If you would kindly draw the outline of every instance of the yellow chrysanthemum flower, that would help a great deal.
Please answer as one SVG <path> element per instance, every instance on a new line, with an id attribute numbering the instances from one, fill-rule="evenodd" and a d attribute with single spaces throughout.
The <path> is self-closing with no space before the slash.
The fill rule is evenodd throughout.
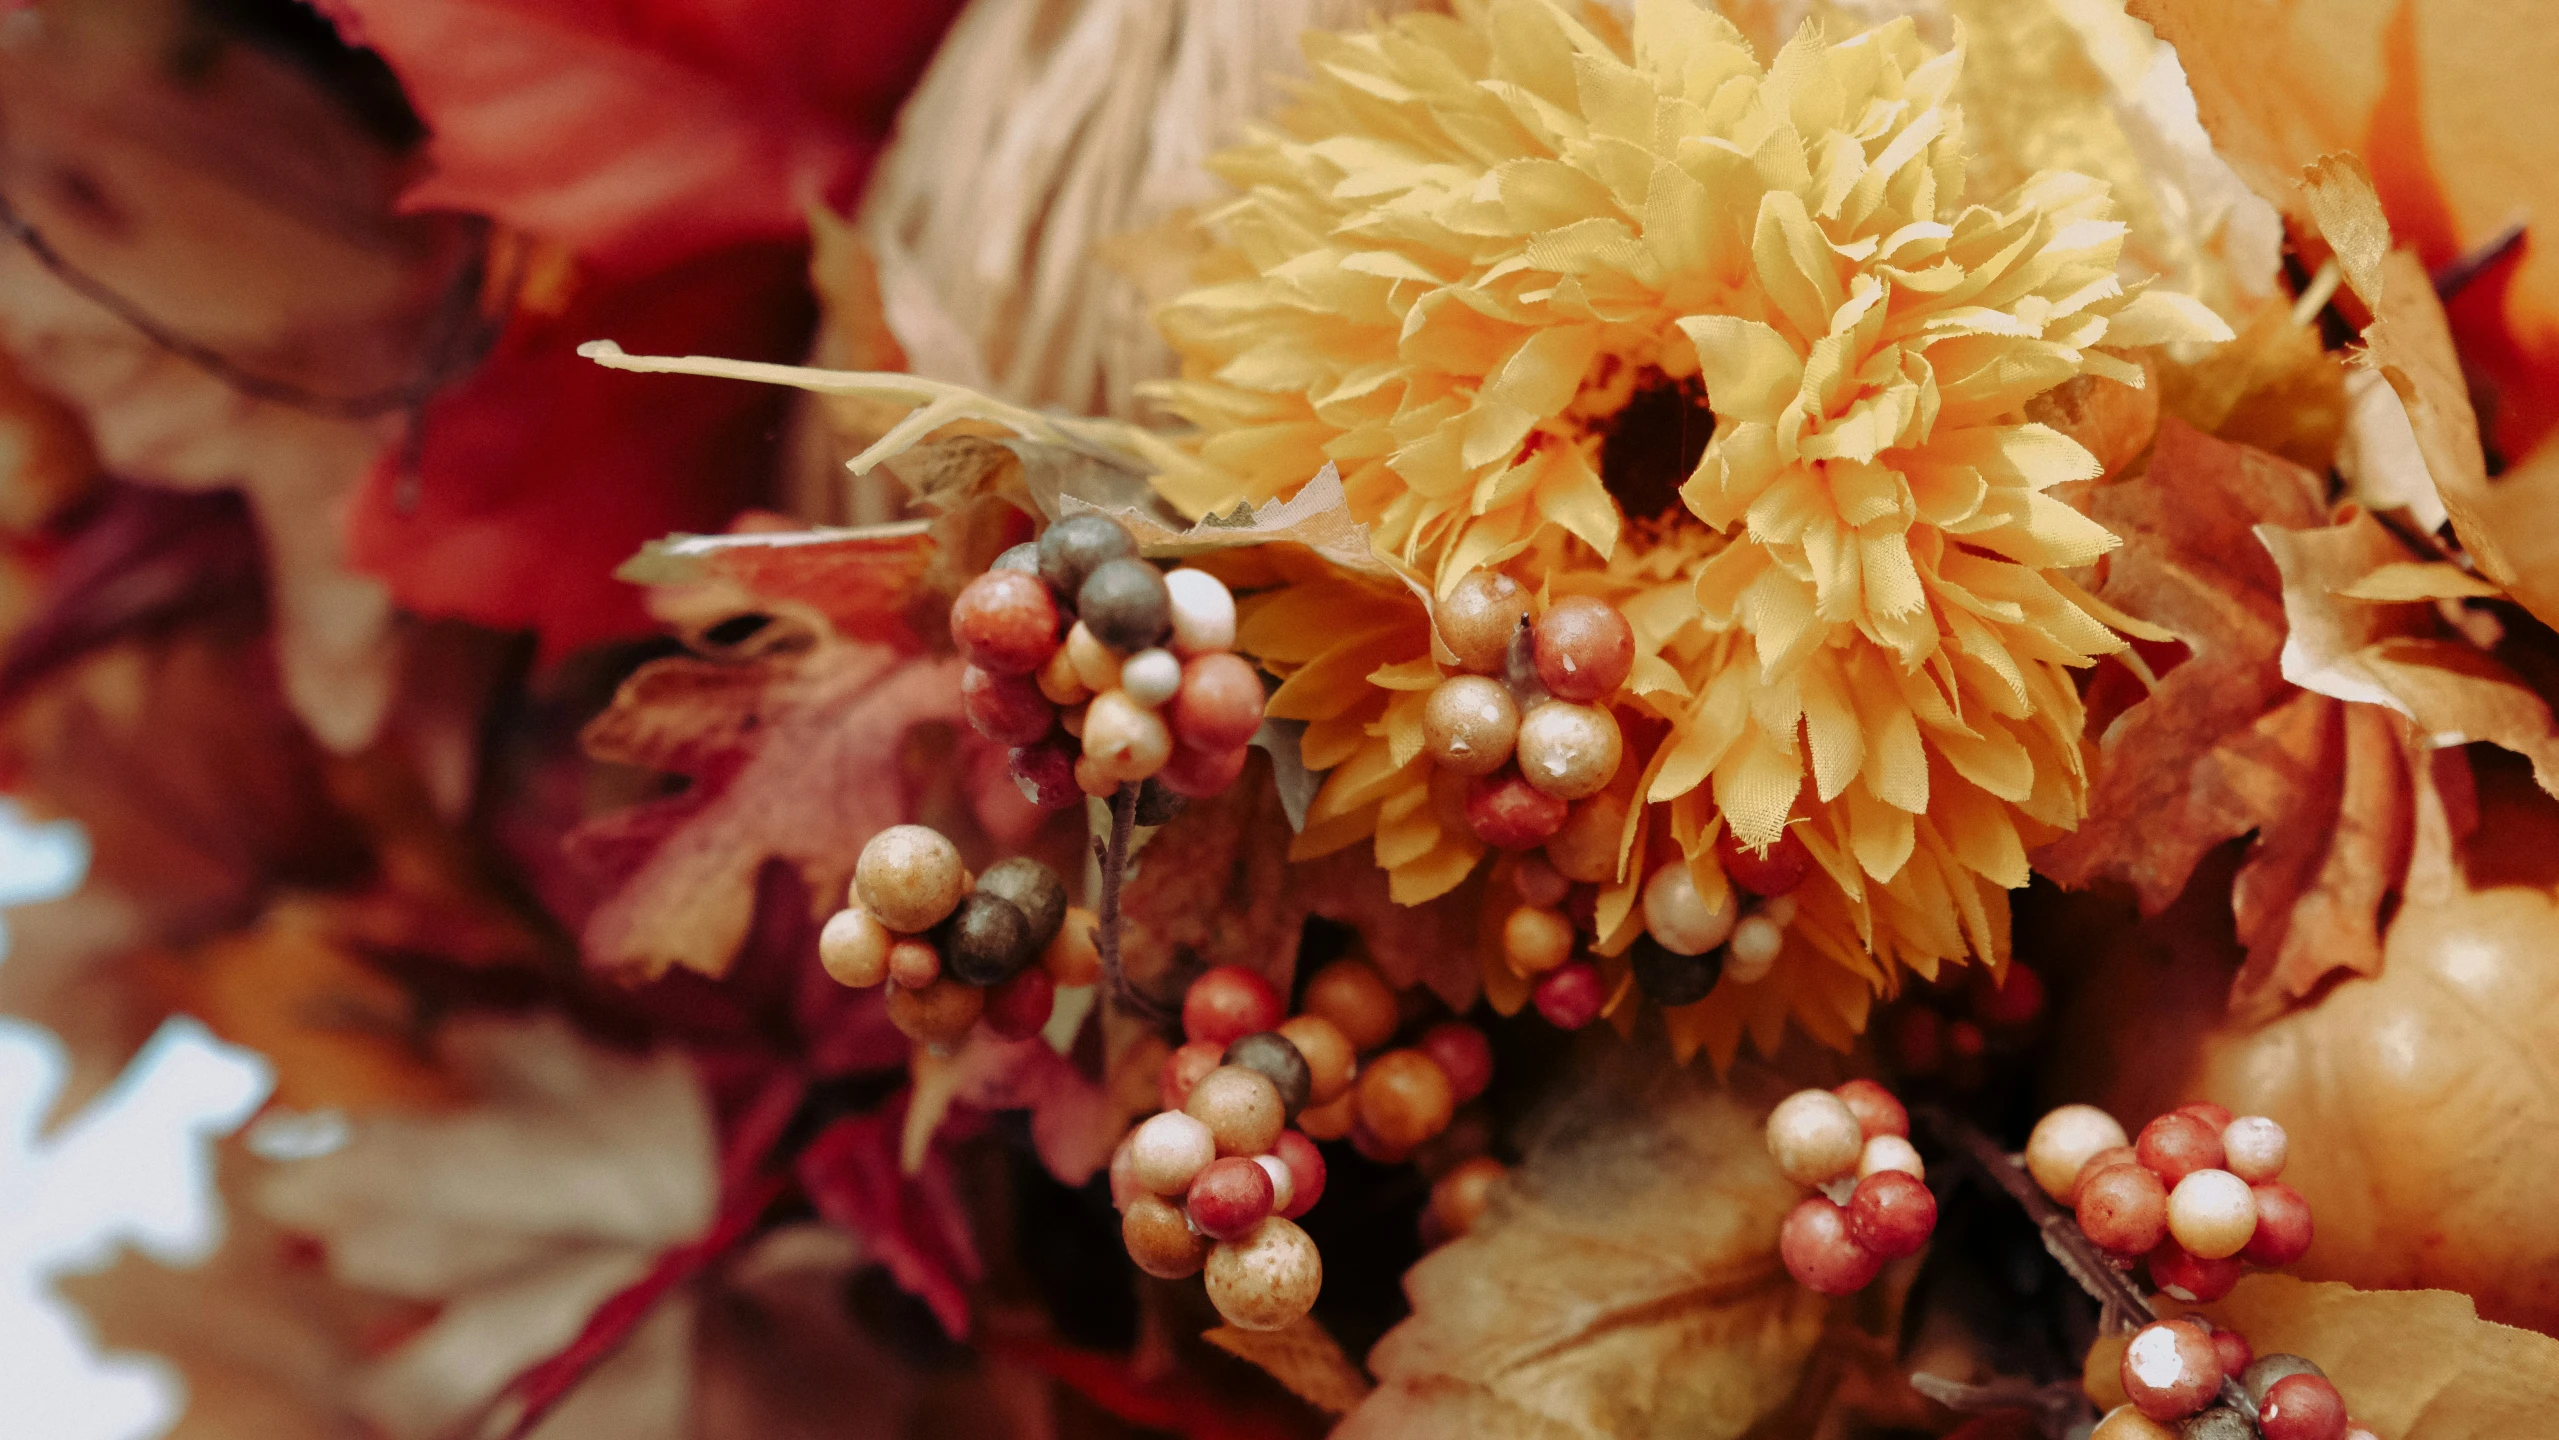
<path id="1" fill-rule="evenodd" d="M 1197 428 L 1196 461 L 1158 480 L 1168 498 L 1197 513 L 1292 490 L 1330 461 L 1378 549 L 1445 595 L 1470 570 L 1495 566 L 1549 592 L 1605 594 L 1634 621 L 1640 660 L 1616 707 L 1629 736 L 1619 873 L 1601 907 L 1602 937 L 1623 946 L 1648 826 L 1665 822 L 1705 886 L 1718 833 L 1764 848 L 1792 822 L 1822 872 L 1804 904 L 1813 946 L 1874 989 L 1964 955 L 2004 956 L 2005 889 L 2025 883 L 2027 844 L 2075 823 L 2084 805 L 2080 706 L 2067 670 L 2121 646 L 2096 603 L 2059 573 L 2103 555 L 2113 538 L 2046 492 L 2099 471 L 2088 451 L 2021 413 L 2034 397 L 2082 373 L 2142 384 L 2132 348 L 2229 334 L 2201 304 L 2117 276 L 2124 234 L 2098 181 L 2045 172 L 1992 203 L 1965 205 L 1957 53 L 1933 53 L 1904 20 L 1832 45 L 1810 26 L 1763 68 L 1734 27 L 1689 0 L 1640 0 L 1629 33 L 1551 0 L 1495 0 L 1308 43 L 1313 79 L 1278 131 L 1220 160 L 1243 195 L 1214 218 L 1223 241 L 1209 278 L 1164 317 L 1186 370 L 1164 395 Z M 1481 850 L 1434 809 L 1418 704 L 1437 676 L 1421 601 L 1331 595 L 1349 579 L 1307 577 L 1264 603 L 1246 637 L 1288 680 L 1272 709 L 1310 720 L 1310 764 L 1335 764 L 1302 850 L 1369 837 L 1407 900 L 1454 886 Z M 1752 988 L 1829 995 L 1817 1033 L 1853 1033 L 1864 1011 L 1835 986 L 1783 974 Z M 1717 1043 L 1768 1009 L 1718 992 Z M 1298 620 L 1346 605 L 1331 628 L 1295 634 Z"/>

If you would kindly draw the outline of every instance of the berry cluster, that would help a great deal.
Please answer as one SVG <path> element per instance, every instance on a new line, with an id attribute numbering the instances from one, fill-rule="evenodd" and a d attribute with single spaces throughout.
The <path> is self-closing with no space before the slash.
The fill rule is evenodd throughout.
<path id="1" fill-rule="evenodd" d="M 1235 599 L 1214 575 L 1188 568 L 1164 572 L 1139 556 L 1136 539 L 1115 520 L 1088 511 L 1051 524 L 1036 541 L 1011 547 L 961 591 L 950 613 L 951 634 L 969 664 L 962 681 L 963 710 L 978 733 L 1011 748 L 1010 770 L 1025 795 L 1042 808 L 1063 808 L 1150 778 L 1174 795 L 1197 798 L 1221 792 L 1238 777 L 1263 716 L 1264 690 L 1255 667 L 1230 652 L 1236 629 Z"/>
<path id="2" fill-rule="evenodd" d="M 1634 661 L 1634 633 L 1623 615 L 1603 601 L 1582 595 L 1558 598 L 1532 621 L 1528 592 L 1498 571 L 1476 571 L 1466 576 L 1434 609 L 1439 638 L 1464 672 L 1441 681 L 1427 699 L 1423 740 L 1440 776 L 1463 782 L 1462 811 L 1469 830 L 1490 847 L 1517 851 L 1544 845 L 1564 828 L 1572 802 L 1595 796 L 1614 779 L 1623 755 L 1623 736 L 1606 700 L 1625 682 Z"/>
<path id="3" fill-rule="evenodd" d="M 971 878 L 953 842 L 929 827 L 909 824 L 884 829 L 865 845 L 857 861 L 848 907 L 830 916 L 819 936 L 819 959 L 832 979 L 862 989 L 889 982 L 888 1015 L 903 1033 L 926 1044 L 955 1044 L 981 1019 L 1004 1039 L 1025 1039 L 1047 1026 L 1059 986 L 1092 985 L 1100 973 L 1091 913 L 1068 904 L 1064 884 L 1054 870 L 1026 856 L 1006 859 Z"/>
<path id="4" fill-rule="evenodd" d="M 1791 894 L 1809 873 L 1810 855 L 1790 831 L 1763 854 L 1740 847 L 1727 833 L 1717 842 L 1724 873 L 1750 900 L 1718 905 L 1707 900 L 1686 863 L 1674 858 L 1654 868 L 1644 886 L 1640 907 L 1645 927 L 1627 951 L 1634 982 L 1649 999 L 1668 1007 L 1701 1001 L 1723 977 L 1745 985 L 1765 978 L 1780 954 L 1797 905 Z M 1578 886 L 1544 855 L 1523 855 L 1509 866 L 1510 882 L 1520 901 L 1503 920 L 1502 954 L 1512 972 L 1535 983 L 1531 1000 L 1547 1020 L 1562 1029 L 1580 1029 L 1603 1014 L 1609 993 L 1598 968 L 1581 950 L 1591 917 L 1573 910 L 1593 894 L 1587 885 Z"/>
<path id="5" fill-rule="evenodd" d="M 1781 1227 L 1779 1249 L 1787 1270 L 1799 1282 L 1824 1295 L 1846 1295 L 1871 1283 L 1886 1262 L 1916 1254 L 1930 1238 L 1937 1220 L 1937 1201 L 1924 1182 L 1925 1166 L 1909 1139 L 1908 1111 L 1887 1089 L 1870 1080 L 1858 1079 L 1830 1090 L 1806 1089 L 1789 1096 L 1772 1111 L 1767 1124 L 1767 1145 L 1780 1171 L 1790 1180 L 1830 1192 L 1808 1195 L 1789 1212 Z"/>
<path id="6" fill-rule="evenodd" d="M 2056 1201 L 2074 1207 L 2079 1228 L 2091 1242 L 2126 1264 L 2145 1259 L 2153 1289 L 2189 1303 L 2205 1303 L 2226 1296 L 2249 1264 L 2278 1269 L 2298 1260 L 2313 1240 L 2312 1216 L 2303 1196 L 2279 1180 L 2289 1145 L 2281 1125 L 2263 1116 L 2233 1117 L 2219 1106 L 2199 1102 L 2155 1118 L 2134 1139 L 2106 1112 L 2087 1105 L 2064 1106 L 2044 1116 L 2031 1134 L 2025 1160 L 2036 1182 Z"/>
<path id="7" fill-rule="evenodd" d="M 1448 1129 L 1457 1107 L 1478 1096 L 1491 1081 L 1492 1051 L 1482 1032 L 1457 1020 L 1432 1024 L 1409 1047 L 1385 1048 L 1403 1024 L 1403 1008 L 1385 979 L 1364 960 L 1344 959 L 1318 970 L 1305 985 L 1302 1013 L 1290 1016 L 1278 992 L 1260 974 L 1234 965 L 1210 969 L 1191 983 L 1181 1006 L 1185 1042 L 1164 1058 L 1157 1085 L 1161 1111 L 1136 1127 L 1113 1158 L 1111 1182 L 1130 1256 L 1147 1273 L 1174 1279 L 1206 1269 L 1209 1298 L 1230 1323 L 1249 1329 L 1279 1329 L 1307 1311 L 1321 1286 L 1321 1260 L 1295 1221 L 1321 1198 L 1327 1169 L 1314 1140 L 1347 1139 L 1364 1157 L 1397 1164 Z M 1487 1180 L 1477 1172 L 1471 1196 L 1452 1195 L 1443 1224 L 1480 1215 Z"/>
<path id="8" fill-rule="evenodd" d="M 2234 1330 L 2218 1328 L 2196 1315 L 2146 1324 L 2125 1343 L 2114 1376 L 2123 1398 L 2097 1425 L 2089 1440 L 2375 1440 L 2371 1432 L 2352 1425 L 2341 1395 L 2316 1364 L 2300 1356 L 2280 1353 L 2257 1357 L 2246 1338 Z M 2095 1394 L 2104 1376 L 2096 1375 L 2092 1356 L 2091 1398 L 2115 1399 Z"/>

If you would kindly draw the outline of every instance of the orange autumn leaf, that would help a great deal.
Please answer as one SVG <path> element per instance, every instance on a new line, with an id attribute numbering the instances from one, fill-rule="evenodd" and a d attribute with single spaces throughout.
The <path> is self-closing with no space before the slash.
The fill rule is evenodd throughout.
<path id="1" fill-rule="evenodd" d="M 2253 832 L 2256 836 L 2232 899 L 2251 958 L 2233 990 L 2234 1008 L 2260 1014 L 2306 993 L 2333 968 L 2371 974 L 2380 961 L 2379 913 L 2405 869 L 2410 828 L 2400 722 L 2385 711 L 2298 689 L 2286 679 L 2282 657 L 2287 628 L 2281 575 L 2255 528 L 2310 529 L 2326 521 L 2325 487 L 2316 475 L 2271 455 L 2212 439 L 2173 419 L 2163 421 L 2152 463 L 2144 476 L 2095 489 L 2086 499 L 2091 514 L 2126 539 L 2095 593 L 2102 602 L 2180 639 L 2192 653 L 2100 738 L 2090 817 L 2081 829 L 2036 852 L 2036 867 L 2067 886 L 2109 878 L 2130 882 L 2148 913 L 2174 901 L 2208 849 Z"/>
<path id="2" fill-rule="evenodd" d="M 2303 168 L 2332 151 L 2351 150 L 2366 158 L 2394 229 L 2428 267 L 2442 267 L 2520 218 L 2559 217 L 2559 112 L 2546 102 L 2546 78 L 2559 64 L 2559 33 L 2537 0 L 2132 0 L 2129 9 L 2175 47 L 2216 148 L 2261 195 L 2301 219 L 2308 213 L 2294 181 Z M 2500 397 L 2493 437 L 2510 457 L 2526 454 L 2559 423 L 2559 249 L 2528 241 L 2521 258 L 2495 267 L 2451 304 L 2451 332 Z"/>
<path id="3" fill-rule="evenodd" d="M 2559 1402 L 2559 1338 L 2481 1320 L 2469 1296 L 2446 1290 L 2363 1291 L 2344 1284 L 2307 1282 L 2275 1273 L 2249 1276 L 2223 1301 L 2200 1309 L 2214 1322 L 2245 1333 L 2259 1353 L 2297 1353 L 2320 1365 L 2341 1392 L 2356 1423 L 2395 1440 L 2474 1440 L 2544 1433 Z"/>

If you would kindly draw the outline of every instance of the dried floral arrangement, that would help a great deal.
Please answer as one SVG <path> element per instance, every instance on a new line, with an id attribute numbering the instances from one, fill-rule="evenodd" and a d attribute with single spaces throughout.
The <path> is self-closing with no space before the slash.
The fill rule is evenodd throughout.
<path id="1" fill-rule="evenodd" d="M 160 1354 L 185 1384 L 188 1439 L 1025 1435 L 2428 1440 L 2539 1433 L 2559 1394 L 2559 1246 L 2532 1197 L 2559 1105 L 2559 720 L 2559 265 L 2537 242 L 2559 173 L 2532 61 L 2559 43 L 2496 0 L 2298 7 L 2267 0 L 1305 0 L 569 6 L 448 0 L 36 0 L 0 12 L 0 681 L 9 795 L 89 836 L 91 871 L 71 896 L 11 910 L 0 1006 L 63 1037 L 69 1093 L 9 1100 L 34 1165 L 172 1015 L 265 1057 L 274 1089 L 215 1154 L 228 1235 L 201 1267 L 136 1256 L 64 1284 L 108 1347 Z"/>

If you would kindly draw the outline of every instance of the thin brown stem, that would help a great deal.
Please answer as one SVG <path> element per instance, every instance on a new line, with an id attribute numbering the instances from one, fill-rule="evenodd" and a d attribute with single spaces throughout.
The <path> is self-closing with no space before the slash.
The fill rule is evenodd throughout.
<path id="1" fill-rule="evenodd" d="M 1124 1008 L 1158 1025 L 1171 1017 L 1163 1005 L 1129 984 L 1122 962 L 1122 889 L 1129 870 L 1129 854 L 1135 829 L 1139 786 L 1123 784 L 1110 799 L 1111 824 L 1107 838 L 1097 837 L 1092 841 L 1100 868 L 1100 891 L 1094 940 L 1110 995 Z"/>

